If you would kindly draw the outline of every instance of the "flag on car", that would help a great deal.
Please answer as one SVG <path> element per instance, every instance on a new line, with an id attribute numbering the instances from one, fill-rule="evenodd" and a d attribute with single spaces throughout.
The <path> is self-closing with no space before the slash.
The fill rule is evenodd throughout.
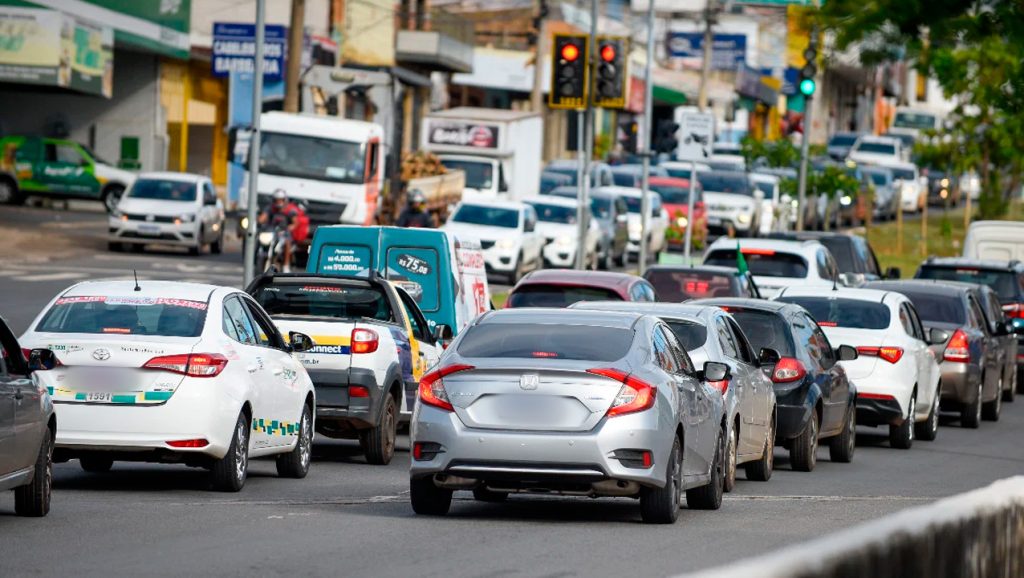
<path id="1" fill-rule="evenodd" d="M 737 241 L 737 245 L 736 254 L 738 274 L 741 275 L 745 275 L 748 271 L 748 266 L 745 258 L 742 253 L 739 241 Z"/>

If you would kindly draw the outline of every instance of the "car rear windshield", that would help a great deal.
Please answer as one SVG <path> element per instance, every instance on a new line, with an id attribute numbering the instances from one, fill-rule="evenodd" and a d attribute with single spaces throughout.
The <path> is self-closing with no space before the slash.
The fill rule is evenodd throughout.
<path id="1" fill-rule="evenodd" d="M 948 267 L 922 266 L 916 277 L 924 279 L 934 279 L 948 281 L 960 281 L 990 286 L 998 295 L 1001 302 L 1016 302 L 1020 300 L 1019 296 L 1021 289 L 1016 273 L 1005 271 L 968 267 L 958 268 Z"/>
<path id="2" fill-rule="evenodd" d="M 383 321 L 393 321 L 392 309 L 385 293 L 376 287 L 351 287 L 332 285 L 302 284 L 282 284 L 277 283 L 257 288 L 253 296 L 271 316 L 353 319 L 368 318 Z"/>
<path id="3" fill-rule="evenodd" d="M 628 353 L 633 339 L 633 330 L 589 325 L 487 323 L 471 327 L 458 345 L 458 354 L 468 358 L 517 358 L 583 360 L 606 362 L 620 359 Z"/>
<path id="4" fill-rule="evenodd" d="M 958 295 L 939 295 L 921 292 L 900 292 L 912 301 L 922 321 L 929 322 L 964 324 L 967 320 L 963 301 Z"/>
<path id="5" fill-rule="evenodd" d="M 560 205 L 548 204 L 540 202 L 529 203 L 534 207 L 539 221 L 563 224 L 572 224 L 576 222 L 577 218 L 577 208 Z"/>
<path id="6" fill-rule="evenodd" d="M 665 319 L 667 323 L 684 348 L 689 352 L 701 347 L 707 342 L 707 330 L 705 326 L 697 323 L 675 320 Z"/>
<path id="7" fill-rule="evenodd" d="M 661 196 L 663 202 L 670 204 L 687 204 L 689 201 L 689 190 L 688 186 L 682 186 L 659 184 L 651 184 L 649 188 Z M 701 188 L 695 187 L 694 201 L 697 202 L 701 200 Z"/>
<path id="8" fill-rule="evenodd" d="M 453 222 L 491 226 L 506 228 L 517 228 L 519 221 L 519 211 L 514 209 L 467 204 L 460 207 L 452 218 Z"/>
<path id="9" fill-rule="evenodd" d="M 37 332 L 152 336 L 171 337 L 196 337 L 202 333 L 208 306 L 206 302 L 171 298 L 96 296 L 59 297 L 36 327 Z"/>
<path id="10" fill-rule="evenodd" d="M 776 350 L 784 357 L 792 357 L 796 355 L 791 332 L 785 319 L 779 315 L 771 312 L 747 309 L 729 308 L 729 311 L 746 335 L 755 352 L 759 352 L 763 348 L 770 348 Z"/>
<path id="11" fill-rule="evenodd" d="M 580 301 L 622 301 L 621 295 L 609 289 L 597 287 L 549 284 L 530 284 L 519 287 L 509 296 L 507 305 L 512 308 L 533 307 L 564 308 Z"/>
<path id="12" fill-rule="evenodd" d="M 632 214 L 641 214 L 641 207 L 642 200 L 640 197 L 624 196 L 623 198 L 626 204 L 628 212 Z M 660 204 L 652 198 L 650 205 L 652 217 L 658 217 L 660 212 Z"/>
<path id="13" fill-rule="evenodd" d="M 848 146 L 852 145 L 856 141 L 857 137 L 856 135 L 835 135 L 828 141 L 828 146 Z"/>
<path id="14" fill-rule="evenodd" d="M 912 181 L 916 180 L 915 170 L 909 169 L 894 168 L 890 170 L 892 170 L 894 179 L 901 179 L 907 181 Z"/>
<path id="15" fill-rule="evenodd" d="M 890 323 L 890 314 L 889 307 L 880 303 L 841 298 L 837 298 L 802 296 L 785 296 L 778 298 L 779 301 L 798 304 L 808 310 L 814 319 L 823 327 L 838 327 L 875 330 L 888 328 Z"/>
<path id="16" fill-rule="evenodd" d="M 197 187 L 195 183 L 175 180 L 139 179 L 132 186 L 127 196 L 130 198 L 141 199 L 188 202 L 194 202 L 197 197 Z"/>
<path id="17" fill-rule="evenodd" d="M 696 270 L 660 270 L 654 269 L 647 272 L 644 277 L 654 286 L 660 301 L 677 302 L 708 297 L 728 297 L 739 296 L 738 285 L 734 280 L 734 275 Z"/>
<path id="18" fill-rule="evenodd" d="M 744 252 L 744 257 L 750 272 L 756 276 L 794 278 L 806 278 L 808 274 L 808 266 L 806 260 L 797 254 L 769 251 L 758 251 L 756 252 Z M 736 249 L 720 249 L 711 252 L 704 262 L 706 264 L 733 267 L 737 266 Z"/>
<path id="19" fill-rule="evenodd" d="M 738 194 L 749 196 L 753 195 L 749 180 L 746 175 L 742 173 L 698 172 L 698 179 L 704 191 L 711 192 Z"/>
<path id="20" fill-rule="evenodd" d="M 873 142 L 861 142 L 856 148 L 856 152 L 863 153 L 871 153 L 892 155 L 896 155 L 895 146 L 892 144 Z"/>
<path id="21" fill-rule="evenodd" d="M 889 174 L 881 172 L 873 171 L 867 172 L 866 170 L 865 174 L 870 178 L 874 185 L 884 186 L 890 184 L 890 178 Z"/>

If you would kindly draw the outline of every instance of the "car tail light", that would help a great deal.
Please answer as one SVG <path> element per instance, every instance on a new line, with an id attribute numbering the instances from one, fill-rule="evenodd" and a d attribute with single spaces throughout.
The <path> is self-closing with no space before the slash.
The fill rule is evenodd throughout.
<path id="1" fill-rule="evenodd" d="M 419 396 L 421 401 L 426 404 L 449 411 L 455 411 L 449 400 L 443 384 L 443 378 L 457 372 L 471 370 L 475 368 L 473 366 L 464 364 L 456 364 L 447 366 L 433 372 L 427 374 L 422 377 L 419 384 Z"/>
<path id="2" fill-rule="evenodd" d="M 369 329 L 360 328 L 356 328 L 351 331 L 350 350 L 352 354 L 365 354 L 377 351 L 379 343 L 379 338 L 376 332 Z"/>
<path id="3" fill-rule="evenodd" d="M 1005 304 L 1002 308 L 1006 316 L 1010 318 L 1024 319 L 1024 304 L 1020 303 L 1014 303 L 1010 304 Z"/>
<path id="4" fill-rule="evenodd" d="M 779 360 L 774 367 L 772 374 L 772 379 L 773 383 L 789 383 L 801 380 L 806 376 L 806 369 L 800 361 L 794 358 L 786 357 Z"/>
<path id="5" fill-rule="evenodd" d="M 200 439 L 177 440 L 173 441 L 167 441 L 166 445 L 176 448 L 202 448 L 208 446 L 209 444 L 208 440 L 200 438 Z"/>
<path id="6" fill-rule="evenodd" d="M 965 332 L 961 329 L 957 329 L 948 342 L 943 355 L 943 360 L 953 362 L 970 362 L 970 355 L 968 339 Z"/>
<path id="7" fill-rule="evenodd" d="M 219 354 L 185 354 L 154 357 L 144 364 L 142 368 L 166 371 L 194 377 L 206 378 L 218 376 L 227 365 L 229 359 Z"/>
<path id="8" fill-rule="evenodd" d="M 727 392 L 730 384 L 729 380 L 722 380 L 718 381 L 708 381 L 707 384 L 718 391 L 724 396 Z"/>
<path id="9" fill-rule="evenodd" d="M 768 249 L 747 247 L 741 247 L 741 253 L 745 255 L 775 256 L 776 251 L 772 249 Z"/>
<path id="10" fill-rule="evenodd" d="M 878 347 L 862 346 L 856 348 L 859 354 L 865 356 L 871 356 L 878 357 L 890 363 L 895 364 L 902 358 L 904 351 L 901 347 L 882 346 Z"/>
<path id="11" fill-rule="evenodd" d="M 861 399 L 889 400 L 895 400 L 895 396 L 888 394 L 884 394 L 870 393 L 858 392 L 857 397 Z"/>
<path id="12" fill-rule="evenodd" d="M 587 373 L 603 376 L 618 381 L 623 384 L 615 398 L 606 415 L 612 417 L 642 411 L 653 407 L 656 396 L 656 387 L 617 369 L 611 368 L 588 369 Z"/>
<path id="13" fill-rule="evenodd" d="M 367 387 L 361 386 L 349 386 L 348 390 L 350 398 L 369 398 L 369 391 Z"/>

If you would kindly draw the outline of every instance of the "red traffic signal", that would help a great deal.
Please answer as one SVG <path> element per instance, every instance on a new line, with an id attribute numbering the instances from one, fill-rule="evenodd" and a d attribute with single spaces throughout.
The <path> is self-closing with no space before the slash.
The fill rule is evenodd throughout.
<path id="1" fill-rule="evenodd" d="M 578 47 L 574 44 L 566 44 L 562 47 L 561 54 L 562 59 L 568 62 L 572 62 L 578 59 L 579 55 L 579 51 Z"/>
<path id="2" fill-rule="evenodd" d="M 600 51 L 600 56 L 603 61 L 610 63 L 615 61 L 616 57 L 616 50 L 614 45 L 610 44 L 605 44 Z"/>

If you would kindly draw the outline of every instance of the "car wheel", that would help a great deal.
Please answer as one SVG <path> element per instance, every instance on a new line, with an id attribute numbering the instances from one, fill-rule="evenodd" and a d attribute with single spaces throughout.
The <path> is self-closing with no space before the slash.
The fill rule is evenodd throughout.
<path id="1" fill-rule="evenodd" d="M 80 466 L 84 471 L 92 473 L 105 473 L 111 470 L 113 463 L 113 458 L 102 456 L 85 456 L 80 459 Z"/>
<path id="2" fill-rule="evenodd" d="M 916 425 L 916 436 L 920 439 L 926 441 L 933 441 L 936 439 L 939 426 L 939 416 L 940 390 L 937 390 L 935 396 L 928 418 L 925 422 Z"/>
<path id="3" fill-rule="evenodd" d="M 856 412 L 855 408 L 851 406 L 847 413 L 843 430 L 841 434 L 830 439 L 830 458 L 833 462 L 846 463 L 852 462 L 855 451 L 856 441 Z"/>
<path id="4" fill-rule="evenodd" d="M 212 242 L 210 246 L 210 250 L 211 254 L 217 255 L 222 254 L 223 250 L 223 244 L 224 238 L 223 229 L 216 240 Z"/>
<path id="5" fill-rule="evenodd" d="M 965 403 L 961 409 L 961 425 L 966 428 L 973 429 L 977 429 L 980 425 L 982 414 L 983 378 L 977 388 L 975 399 L 970 403 Z"/>
<path id="6" fill-rule="evenodd" d="M 720 508 L 724 492 L 725 444 L 725 430 L 720 431 L 713 463 L 711 470 L 711 479 L 707 485 L 685 491 L 687 504 L 691 509 L 716 510 Z"/>
<path id="7" fill-rule="evenodd" d="M 376 465 L 388 465 L 393 457 L 395 449 L 397 414 L 395 400 L 389 393 L 384 396 L 380 420 L 377 426 L 360 434 L 361 441 L 364 446 L 364 453 L 368 463 Z"/>
<path id="8" fill-rule="evenodd" d="M 102 201 L 108 214 L 112 213 L 116 210 L 117 206 L 121 199 L 125 190 L 123 186 L 117 185 L 111 185 L 104 190 L 102 194 Z"/>
<path id="9" fill-rule="evenodd" d="M 774 467 L 774 444 L 776 429 L 774 413 L 769 430 L 765 440 L 765 446 L 762 453 L 762 457 L 754 462 L 748 463 L 745 467 L 747 479 L 755 481 L 767 481 L 771 478 Z"/>
<path id="10" fill-rule="evenodd" d="M 907 416 L 900 425 L 889 425 L 889 439 L 891 447 L 899 449 L 910 449 L 913 444 L 914 438 L 916 407 L 916 395 L 910 398 Z"/>
<path id="11" fill-rule="evenodd" d="M 666 482 L 662 488 L 647 487 L 641 488 L 640 499 L 641 517 L 644 523 L 653 524 L 673 524 L 678 518 L 681 500 L 682 484 L 682 451 L 678 436 L 675 436 L 667 469 Z"/>
<path id="12" fill-rule="evenodd" d="M 819 425 L 817 412 L 812 410 L 811 415 L 804 429 L 798 437 L 792 441 L 791 451 L 790 449 L 792 468 L 797 471 L 809 472 L 813 470 L 816 464 L 816 456 L 818 445 L 818 439 Z"/>
<path id="13" fill-rule="evenodd" d="M 248 469 L 249 434 L 250 428 L 249 421 L 244 413 L 240 413 L 237 420 L 233 437 L 231 443 L 225 456 L 215 461 L 211 470 L 213 486 L 217 491 L 232 492 L 237 492 L 241 490 L 246 481 Z"/>
<path id="14" fill-rule="evenodd" d="M 992 401 L 984 403 L 982 409 L 982 416 L 985 421 L 998 421 L 1000 417 L 1003 394 L 1002 392 L 1003 386 L 1003 379 L 1000 378 L 996 391 L 996 396 Z"/>
<path id="15" fill-rule="evenodd" d="M 308 474 L 311 458 L 312 440 L 313 436 L 312 427 L 312 413 L 309 405 L 304 405 L 300 420 L 298 438 L 295 448 L 291 451 L 285 454 L 278 455 L 276 459 L 276 466 L 279 476 L 298 479 L 304 478 Z"/>
<path id="16" fill-rule="evenodd" d="M 27 517 L 39 517 L 46 516 L 50 509 L 52 485 L 52 467 L 53 441 L 50 429 L 46 428 L 41 446 L 35 463 L 32 482 L 28 484 L 15 489 L 15 511 L 17 515 Z"/>
<path id="17" fill-rule="evenodd" d="M 415 478 L 410 478 L 410 498 L 413 511 L 419 515 L 442 516 L 447 514 L 450 508 L 453 494 L 452 490 L 437 487 L 434 483 L 432 475 L 427 477 Z"/>
<path id="18" fill-rule="evenodd" d="M 489 490 L 485 488 L 477 488 L 473 490 L 473 495 L 475 500 L 485 502 L 503 502 L 508 498 L 509 494 L 508 492 L 497 492 Z"/>
<path id="19" fill-rule="evenodd" d="M 734 424 L 734 426 L 727 437 L 727 442 L 725 454 L 725 473 L 723 481 L 725 492 L 731 492 L 734 488 L 736 483 L 737 463 L 737 439 L 738 435 Z"/>
<path id="20" fill-rule="evenodd" d="M 194 246 L 188 248 L 188 254 L 191 256 L 200 256 L 202 249 L 201 241 Z"/>
<path id="21" fill-rule="evenodd" d="M 20 205 L 24 202 L 25 197 L 18 189 L 16 182 L 9 178 L 0 178 L 0 204 Z"/>
<path id="22" fill-rule="evenodd" d="M 108 250 L 112 252 L 122 252 L 126 249 L 122 243 L 118 242 L 110 241 L 112 242 L 108 242 Z"/>

